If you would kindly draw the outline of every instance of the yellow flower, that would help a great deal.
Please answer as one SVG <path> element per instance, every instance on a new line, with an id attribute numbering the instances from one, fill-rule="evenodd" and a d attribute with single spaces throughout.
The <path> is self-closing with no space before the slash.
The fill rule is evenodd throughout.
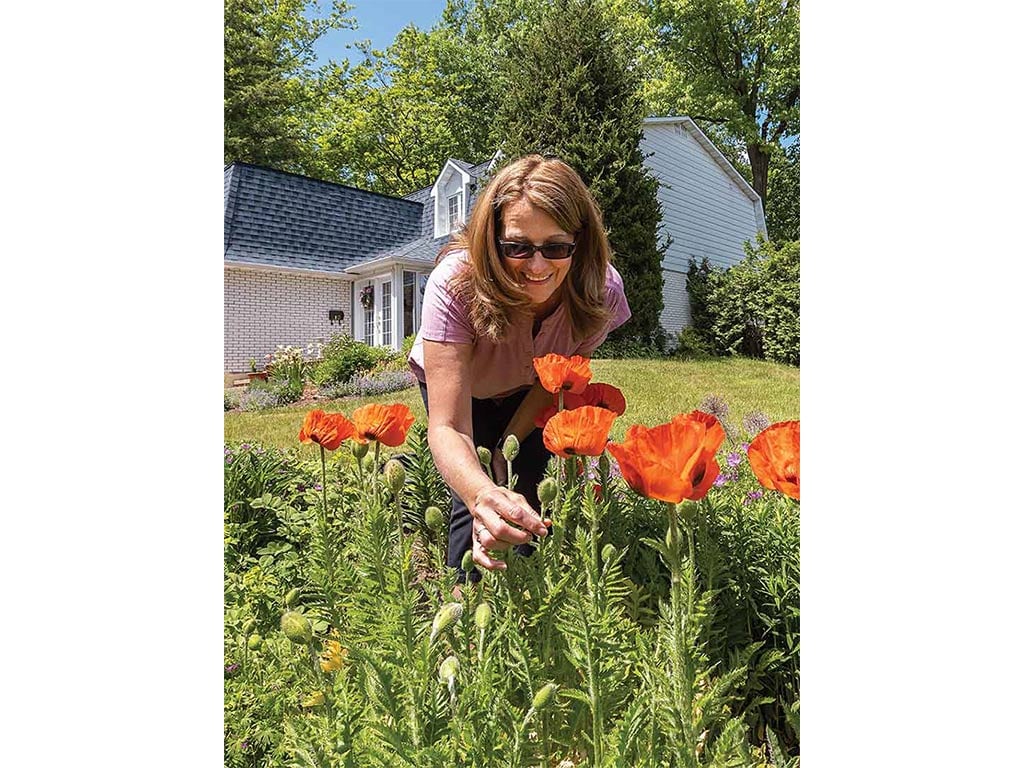
<path id="1" fill-rule="evenodd" d="M 325 694 L 321 691 L 314 691 L 305 698 L 302 702 L 302 707 L 313 708 L 322 705 L 325 701 Z"/>
<path id="2" fill-rule="evenodd" d="M 338 640 L 332 639 L 325 640 L 325 648 L 321 653 L 319 658 L 320 667 L 324 673 L 328 673 L 340 670 L 347 655 L 347 649 L 343 648 Z"/>

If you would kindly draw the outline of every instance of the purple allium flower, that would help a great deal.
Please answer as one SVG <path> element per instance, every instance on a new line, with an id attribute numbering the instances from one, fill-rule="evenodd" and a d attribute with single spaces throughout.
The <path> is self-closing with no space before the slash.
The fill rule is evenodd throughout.
<path id="1" fill-rule="evenodd" d="M 744 415 L 742 422 L 743 427 L 750 436 L 755 436 L 771 425 L 770 421 L 766 415 L 758 410 Z"/>
<path id="2" fill-rule="evenodd" d="M 748 492 L 747 497 L 743 500 L 744 505 L 748 505 L 753 502 L 762 498 L 763 496 L 763 492 L 759 490 Z"/>
<path id="3" fill-rule="evenodd" d="M 728 406 L 723 398 L 717 395 L 712 394 L 707 396 L 701 403 L 698 408 L 699 410 L 713 415 L 721 422 L 725 423 L 729 410 Z"/>
<path id="4" fill-rule="evenodd" d="M 740 453 L 732 452 L 728 454 L 726 461 L 730 467 L 735 467 L 739 465 L 742 461 L 742 457 Z"/>

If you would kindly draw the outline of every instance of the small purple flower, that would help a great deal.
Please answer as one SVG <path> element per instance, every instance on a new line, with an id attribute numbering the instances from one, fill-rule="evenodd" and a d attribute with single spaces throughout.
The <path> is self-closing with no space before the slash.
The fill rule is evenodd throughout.
<path id="1" fill-rule="evenodd" d="M 727 464 L 731 467 L 735 467 L 739 465 L 742 461 L 742 457 L 740 453 L 734 452 L 730 452 L 727 457 Z"/>
<path id="2" fill-rule="evenodd" d="M 322 485 L 319 483 L 318 483 L 314 485 L 315 490 L 320 491 L 322 490 Z"/>
<path id="3" fill-rule="evenodd" d="M 763 492 L 759 490 L 748 492 L 747 497 L 743 500 L 744 505 L 748 505 L 759 499 L 763 498 Z"/>
<path id="4" fill-rule="evenodd" d="M 743 453 L 747 453 L 749 448 L 749 443 L 741 443 L 740 448 Z"/>
<path id="5" fill-rule="evenodd" d="M 244 739 L 240 746 L 242 750 L 247 750 L 249 746 L 249 741 Z"/>
<path id="6" fill-rule="evenodd" d="M 228 456 L 225 461 L 226 464 L 231 464 L 233 459 L 232 458 L 231 456 Z"/>
<path id="7" fill-rule="evenodd" d="M 251 446 L 247 443 L 243 443 L 239 448 L 243 451 L 247 451 L 249 450 Z"/>
<path id="8" fill-rule="evenodd" d="M 225 674 L 229 675 L 233 675 L 239 668 L 239 663 L 233 663 L 225 666 Z"/>
<path id="9" fill-rule="evenodd" d="M 729 476 L 725 473 L 719 473 L 714 482 L 715 487 L 721 487 L 729 482 Z"/>

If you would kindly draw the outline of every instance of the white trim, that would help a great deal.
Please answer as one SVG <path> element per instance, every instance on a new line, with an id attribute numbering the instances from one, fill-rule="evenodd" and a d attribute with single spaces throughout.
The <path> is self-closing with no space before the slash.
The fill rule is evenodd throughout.
<path id="1" fill-rule="evenodd" d="M 343 272 L 286 267 L 282 266 L 224 260 L 224 268 L 236 268 L 240 270 L 285 273 L 339 279 L 352 283 L 352 277 Z"/>

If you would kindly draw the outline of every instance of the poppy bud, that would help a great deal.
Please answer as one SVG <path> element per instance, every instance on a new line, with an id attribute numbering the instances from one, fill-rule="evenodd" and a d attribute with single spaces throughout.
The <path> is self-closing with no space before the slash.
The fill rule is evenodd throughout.
<path id="1" fill-rule="evenodd" d="M 600 474 L 604 477 L 608 477 L 611 470 L 610 459 L 606 453 L 602 453 L 598 459 L 598 469 Z"/>
<path id="2" fill-rule="evenodd" d="M 404 467 L 401 462 L 396 459 L 391 459 L 386 464 L 384 470 L 384 476 L 387 483 L 393 494 L 397 496 L 401 491 L 405 484 L 406 478 L 406 472 Z"/>
<path id="3" fill-rule="evenodd" d="M 693 522 L 696 516 L 698 505 L 694 501 L 684 500 L 676 504 L 676 511 L 680 521 L 689 524 Z"/>
<path id="4" fill-rule="evenodd" d="M 305 698 L 302 702 L 302 707 L 313 708 L 322 705 L 325 701 L 325 697 L 323 691 L 314 691 Z"/>
<path id="5" fill-rule="evenodd" d="M 532 701 L 532 709 L 539 712 L 545 708 L 553 701 L 556 696 L 559 685 L 552 683 L 548 683 L 541 688 L 535 695 Z"/>
<path id="6" fill-rule="evenodd" d="M 462 558 L 461 565 L 461 569 L 468 574 L 474 567 L 473 554 L 471 549 L 466 551 Z"/>
<path id="7" fill-rule="evenodd" d="M 612 543 L 607 543 L 603 548 L 601 554 L 602 561 L 605 562 L 609 561 L 614 558 L 617 553 L 616 547 Z"/>
<path id="8" fill-rule="evenodd" d="M 281 619 L 281 629 L 288 638 L 294 643 L 301 645 L 308 644 L 312 639 L 312 627 L 308 619 L 301 614 L 295 611 L 291 611 L 284 613 Z"/>
<path id="9" fill-rule="evenodd" d="M 669 552 L 674 552 L 676 549 L 676 537 L 673 532 L 673 528 L 670 526 L 666 532 L 665 538 L 665 542 Z"/>
<path id="10" fill-rule="evenodd" d="M 474 619 L 477 627 L 483 629 L 487 627 L 491 620 L 492 616 L 492 609 L 488 603 L 484 602 L 479 605 L 476 609 Z"/>
<path id="11" fill-rule="evenodd" d="M 478 458 L 481 464 L 485 467 L 489 467 L 492 460 L 492 453 L 488 448 L 481 446 L 477 446 L 477 452 Z"/>
<path id="12" fill-rule="evenodd" d="M 286 607 L 291 607 L 297 602 L 300 592 L 299 588 L 293 588 L 285 595 L 284 602 Z"/>
<path id="13" fill-rule="evenodd" d="M 369 444 L 356 441 L 351 444 L 352 453 L 357 460 L 360 460 L 367 455 Z"/>
<path id="14" fill-rule="evenodd" d="M 261 636 L 257 634 L 253 634 L 248 638 L 247 645 L 250 650 L 257 650 L 263 645 L 263 640 Z"/>
<path id="15" fill-rule="evenodd" d="M 430 506 L 425 511 L 425 523 L 428 529 L 435 532 L 440 530 L 444 524 L 444 518 L 440 509 L 435 506 Z"/>
<path id="16" fill-rule="evenodd" d="M 459 660 L 454 656 L 449 656 L 440 664 L 439 676 L 442 682 L 446 682 L 451 686 L 459 670 Z"/>
<path id="17" fill-rule="evenodd" d="M 438 636 L 449 628 L 462 617 L 463 611 L 463 607 L 461 603 L 445 603 L 438 611 L 433 621 L 430 639 L 430 643 L 433 643 Z"/>
<path id="18" fill-rule="evenodd" d="M 502 452 L 507 462 L 511 462 L 518 456 L 520 447 L 518 438 L 513 434 L 511 434 L 506 437 L 502 447 Z"/>
<path id="19" fill-rule="evenodd" d="M 252 634 L 256 626 L 256 620 L 251 618 L 245 622 L 242 628 L 243 634 L 248 635 Z"/>
<path id="20" fill-rule="evenodd" d="M 542 504 L 547 505 L 552 503 L 555 499 L 557 495 L 557 483 L 553 477 L 545 477 L 539 484 L 537 489 L 538 497 Z"/>

